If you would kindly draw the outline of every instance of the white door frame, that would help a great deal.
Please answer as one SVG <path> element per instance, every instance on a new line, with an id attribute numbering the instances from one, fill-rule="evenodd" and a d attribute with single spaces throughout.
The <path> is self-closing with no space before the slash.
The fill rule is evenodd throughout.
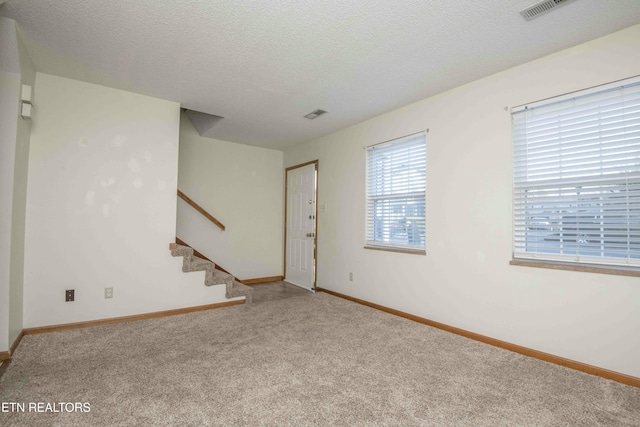
<path id="1" fill-rule="evenodd" d="M 287 262 L 287 223 L 288 201 L 288 172 L 292 170 L 313 164 L 315 165 L 315 219 L 315 233 L 313 259 L 313 277 L 312 292 L 315 292 L 317 277 L 317 263 L 318 219 L 318 205 L 317 201 L 318 193 L 318 187 L 319 159 L 289 167 L 285 169 L 285 195 L 284 218 L 284 279 L 286 282 Z"/>

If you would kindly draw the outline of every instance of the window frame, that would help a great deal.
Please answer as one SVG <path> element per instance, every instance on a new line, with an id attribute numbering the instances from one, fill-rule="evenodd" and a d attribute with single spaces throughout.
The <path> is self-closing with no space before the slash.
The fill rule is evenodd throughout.
<path id="1" fill-rule="evenodd" d="M 426 135 L 428 130 L 423 131 L 365 147 L 365 249 L 379 250 L 426 255 L 426 204 L 427 168 Z M 377 155 L 382 156 L 386 153 L 390 154 L 389 161 L 396 166 L 382 173 L 380 167 L 376 169 L 377 173 L 373 174 L 372 163 L 377 160 L 371 156 Z M 406 153 L 408 165 L 397 165 L 397 160 L 404 150 Z M 404 174 L 406 179 L 389 181 L 390 174 Z M 409 175 L 417 166 L 420 170 L 417 178 Z M 395 187 L 399 190 L 389 192 L 379 189 L 383 188 Z M 381 209 L 385 213 L 376 219 L 376 209 Z M 392 234 L 391 228 L 401 231 Z M 399 238 L 406 238 L 406 242 L 399 242 Z M 375 208 L 377 202 L 382 202 L 379 208 Z M 402 216 L 404 221 L 398 220 L 397 215 Z M 377 192 L 371 189 L 376 186 Z"/>
<path id="2" fill-rule="evenodd" d="M 586 241 L 574 231 L 575 254 L 565 248 L 561 237 L 557 248 L 546 248 L 547 253 L 540 249 L 528 251 L 527 235 L 535 235 L 530 220 L 537 208 L 522 207 L 523 200 L 527 201 L 527 192 L 533 192 L 537 187 L 533 179 L 519 179 L 523 174 L 534 175 L 531 164 L 535 163 L 529 151 L 534 151 L 528 144 L 529 135 L 522 137 L 517 133 L 523 129 L 515 125 L 516 115 L 527 114 L 527 110 L 549 110 L 578 100 L 588 102 L 593 99 L 601 109 L 604 102 L 598 98 L 618 90 L 637 91 L 640 86 L 640 77 L 634 77 L 511 108 L 512 188 L 512 264 L 613 274 L 634 275 L 640 272 L 640 253 L 633 246 L 639 243 L 638 222 L 640 207 L 632 197 L 640 197 L 638 190 L 640 183 L 640 162 L 634 159 L 628 170 L 617 175 L 610 172 L 601 171 L 599 175 L 590 169 L 581 176 L 577 173 L 573 180 L 566 178 L 568 168 L 562 165 L 562 154 L 557 155 L 559 182 L 550 192 L 557 198 L 563 198 L 563 202 L 546 203 L 544 210 L 567 206 L 565 200 L 571 192 L 566 190 L 573 186 L 576 200 L 573 210 L 564 210 L 557 214 L 555 227 L 561 236 L 569 236 L 571 230 L 575 230 L 569 219 L 580 224 L 586 230 Z M 610 205 L 618 204 L 620 197 L 616 194 L 623 194 L 627 201 L 625 219 L 627 226 L 626 242 L 613 224 L 616 217 L 606 216 Z M 620 150 L 619 146 L 611 145 L 599 133 L 596 144 L 590 143 L 600 150 Z M 608 181 L 613 177 L 625 183 L 618 186 L 624 191 L 615 194 Z M 640 157 L 640 149 L 636 148 L 638 139 L 632 135 L 628 140 L 635 157 Z M 590 242 L 588 237 L 596 222 L 600 227 L 600 238 Z M 589 146 L 586 136 L 572 141 L 572 148 Z M 592 196 L 581 196 L 581 191 L 586 195 L 585 176 L 589 178 L 592 191 Z M 618 256 L 620 242 L 627 246 L 627 256 Z M 555 140 L 555 144 L 562 153 L 564 136 Z M 581 219 L 585 212 L 595 214 L 593 221 Z M 543 197 L 534 194 L 530 199 L 539 204 Z M 580 111 L 580 102 L 575 102 L 572 112 Z M 542 223 L 542 233 L 553 222 Z M 602 132 L 601 118 L 598 114 L 598 130 Z M 591 204 L 580 205 L 586 200 L 591 200 Z M 628 122 L 638 122 L 633 116 Z M 613 241 L 607 236 L 616 235 Z M 525 155 L 521 155 L 523 149 L 528 151 Z M 555 241 L 545 237 L 544 241 Z M 629 126 L 624 118 L 624 126 Z M 538 184 L 544 181 L 538 178 Z M 528 165 L 522 166 L 523 160 Z M 558 126 L 562 131 L 566 128 Z M 623 158 L 624 154 L 616 154 Z M 593 255 L 599 251 L 601 255 Z M 551 161 L 542 165 L 547 166 Z"/>

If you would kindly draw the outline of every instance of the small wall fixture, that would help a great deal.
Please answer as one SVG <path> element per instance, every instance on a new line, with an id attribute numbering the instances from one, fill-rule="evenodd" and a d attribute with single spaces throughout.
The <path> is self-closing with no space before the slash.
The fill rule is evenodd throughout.
<path id="1" fill-rule="evenodd" d="M 23 101 L 21 108 L 21 117 L 24 119 L 29 119 L 31 118 L 32 106 L 31 104 L 24 102 Z"/>
<path id="2" fill-rule="evenodd" d="M 22 85 L 21 96 L 21 101 L 29 103 L 33 102 L 32 101 L 32 90 L 31 86 L 24 84 Z"/>
<path id="3" fill-rule="evenodd" d="M 312 120 L 328 112 L 325 111 L 320 109 L 318 109 L 304 116 L 306 118 Z"/>
<path id="4" fill-rule="evenodd" d="M 32 111 L 32 89 L 30 85 L 23 84 L 21 90 L 21 117 L 24 119 L 30 119 Z"/>

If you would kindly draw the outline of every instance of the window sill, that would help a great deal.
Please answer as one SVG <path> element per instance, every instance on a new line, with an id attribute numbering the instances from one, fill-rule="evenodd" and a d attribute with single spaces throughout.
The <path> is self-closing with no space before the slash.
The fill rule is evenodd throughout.
<path id="1" fill-rule="evenodd" d="M 640 270 L 633 267 L 586 265 L 567 263 L 519 259 L 514 259 L 510 261 L 510 265 L 532 267 L 553 269 L 603 274 L 618 275 L 636 277 L 640 277 Z"/>
<path id="2" fill-rule="evenodd" d="M 418 249 L 398 248 L 379 246 L 364 246 L 364 249 L 384 251 L 400 253 L 404 253 L 418 255 L 426 255 L 426 251 L 423 249 Z"/>

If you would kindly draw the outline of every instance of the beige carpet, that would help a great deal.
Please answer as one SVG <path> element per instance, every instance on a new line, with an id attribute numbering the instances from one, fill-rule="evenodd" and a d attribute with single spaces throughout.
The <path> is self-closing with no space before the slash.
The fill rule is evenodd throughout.
<path id="1" fill-rule="evenodd" d="M 28 413 L 0 413 L 0 425 L 66 425 L 89 426 L 114 425 L 380 425 L 567 426 L 640 426 L 640 390 L 479 343 L 325 294 L 320 293 L 184 315 L 25 337 L 0 382 L 1 402 L 77 402 L 90 404 L 90 412 Z"/>

